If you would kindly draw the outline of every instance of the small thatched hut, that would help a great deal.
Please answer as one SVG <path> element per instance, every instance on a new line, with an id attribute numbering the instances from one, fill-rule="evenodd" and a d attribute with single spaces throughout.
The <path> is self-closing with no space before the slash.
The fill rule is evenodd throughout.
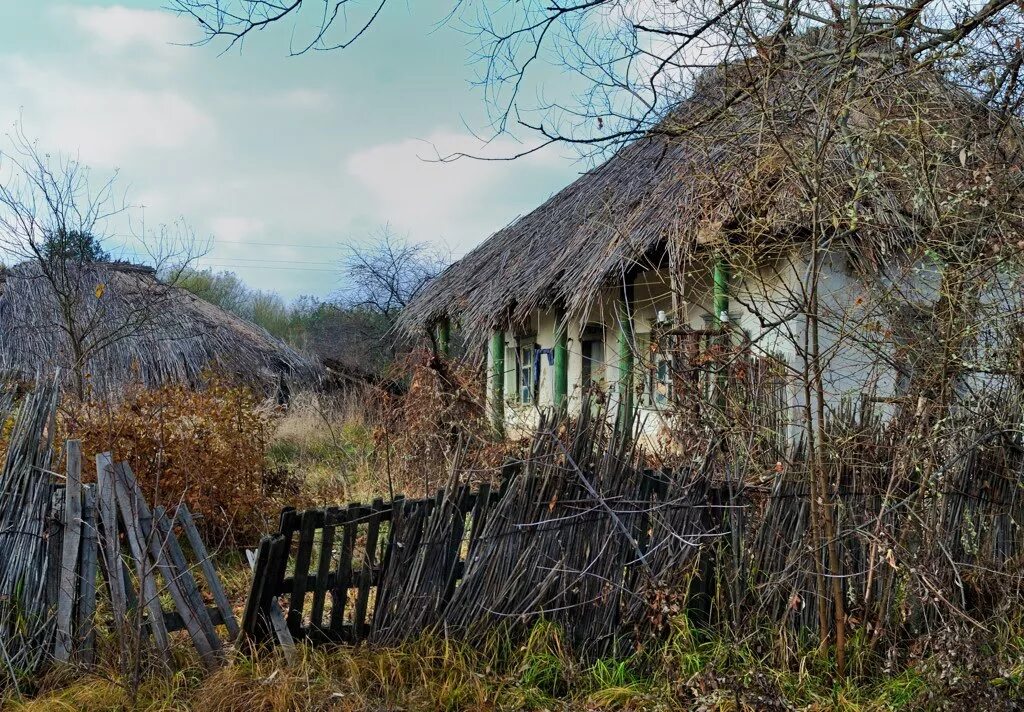
<path id="1" fill-rule="evenodd" d="M 215 372 L 271 396 L 286 397 L 289 389 L 320 383 L 324 369 L 315 359 L 298 352 L 255 325 L 180 288 L 161 282 L 152 268 L 120 262 L 75 263 L 46 263 L 27 261 L 0 271 L 0 372 L 6 379 L 27 380 L 50 376 L 59 369 L 70 388 L 98 395 L 115 395 L 130 383 L 153 387 L 170 382 L 201 386 L 204 376 Z"/>
<path id="2" fill-rule="evenodd" d="M 914 368 L 899 349 L 879 357 L 877 344 L 850 345 L 850 323 L 862 325 L 891 313 L 893 289 L 900 287 L 903 301 L 935 305 L 936 291 L 920 261 L 925 256 L 1018 242 L 1024 220 L 1015 205 L 1022 195 L 1020 127 L 990 113 L 982 103 L 929 68 L 912 67 L 875 50 L 841 66 L 825 40 L 809 44 L 802 37 L 790 53 L 800 61 L 751 59 L 708 70 L 691 94 L 651 130 L 479 246 L 428 286 L 402 317 L 406 330 L 460 328 L 486 361 L 491 402 L 499 425 L 526 429 L 536 420 L 537 406 L 565 403 L 577 408 L 587 390 L 606 393 L 613 404 L 638 402 L 658 422 L 681 397 L 682 382 L 670 373 L 699 370 L 701 356 L 725 329 L 757 355 L 790 364 L 806 358 L 808 277 L 813 243 L 822 267 L 814 287 L 821 290 L 821 343 L 831 404 L 870 391 L 892 396 Z M 779 395 L 796 415 L 803 407 L 803 389 L 790 377 Z"/>

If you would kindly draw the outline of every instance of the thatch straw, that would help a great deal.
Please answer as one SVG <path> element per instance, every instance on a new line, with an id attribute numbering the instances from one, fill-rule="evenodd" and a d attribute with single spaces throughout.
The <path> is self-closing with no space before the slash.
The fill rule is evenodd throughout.
<path id="1" fill-rule="evenodd" d="M 571 318 L 583 318 L 603 292 L 636 272 L 661 265 L 668 252 L 681 264 L 700 251 L 721 251 L 737 245 L 755 257 L 767 246 L 807 239 L 808 207 L 801 192 L 801 160 L 823 165 L 821 194 L 829 194 L 841 220 L 839 206 L 857 205 L 858 225 L 839 225 L 846 250 L 874 265 L 928 237 L 942 218 L 919 200 L 921 178 L 906 166 L 914 156 L 926 157 L 934 180 L 956 192 L 986 172 L 1020 194 L 1019 151 L 1004 151 L 1006 140 L 991 138 L 1020 130 L 992 119 L 981 103 L 949 85 L 932 70 L 902 66 L 883 58 L 862 61 L 855 96 L 847 102 L 842 138 L 832 142 L 826 155 L 816 158 L 813 149 L 829 110 L 836 65 L 812 62 L 771 65 L 755 59 L 709 70 L 689 98 L 676 106 L 655 128 L 492 237 L 438 277 L 404 313 L 401 324 L 411 334 L 445 317 L 461 325 L 470 341 L 482 341 L 488 330 L 522 323 L 536 310 L 560 304 Z M 852 177 L 866 175 L 863 160 L 850 147 L 864 146 L 879 173 L 869 188 L 854 196 Z M 1000 218 L 989 223 L 1005 237 L 1014 232 Z M 960 146 L 972 146 L 968 165 L 960 156 Z M 977 224 L 963 219 L 964 231 L 977 230 Z M 887 127 L 879 138 L 882 116 Z"/>
<path id="2" fill-rule="evenodd" d="M 198 387 L 208 369 L 217 371 L 272 394 L 282 380 L 292 386 L 318 383 L 323 371 L 316 359 L 299 353 L 258 326 L 205 301 L 183 289 L 161 283 L 152 269 L 121 263 L 70 264 L 59 271 L 58 290 L 43 275 L 38 262 L 25 262 L 0 273 L 0 374 L 30 382 L 59 370 L 66 374 L 76 373 L 76 356 L 59 308 L 70 301 L 80 340 L 90 347 L 80 368 L 94 394 L 116 394 L 128 384 L 137 383 L 152 387 L 167 383 L 186 383 Z"/>

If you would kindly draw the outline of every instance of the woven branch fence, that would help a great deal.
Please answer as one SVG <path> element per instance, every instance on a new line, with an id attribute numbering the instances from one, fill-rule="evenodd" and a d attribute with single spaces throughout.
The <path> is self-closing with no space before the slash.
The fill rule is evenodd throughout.
<path id="1" fill-rule="evenodd" d="M 662 631 L 669 618 L 684 611 L 701 624 L 737 626 L 765 620 L 792 630 L 816 629 L 815 555 L 825 562 L 825 550 L 814 548 L 810 531 L 808 474 L 796 466 L 758 486 L 694 470 L 658 471 L 643 468 L 640 456 L 596 415 L 576 423 L 542 422 L 528 458 L 503 466 L 497 487 L 468 488 L 455 473 L 436 497 L 282 513 L 280 532 L 261 541 L 254 582 L 242 623 L 243 636 L 290 646 L 296 641 L 393 644 L 430 630 L 477 640 L 497 625 L 523 632 L 541 618 L 561 625 L 580 652 L 602 655 L 633 650 Z M 922 624 L 953 610 L 965 617 L 986 604 L 983 588 L 971 586 L 970 572 L 985 568 L 1001 582 L 1019 581 L 1019 560 L 1022 553 L 1021 448 L 1013 441 L 967 455 L 930 488 L 904 486 L 908 480 L 890 477 L 892 464 L 878 442 L 867 437 L 860 447 L 860 462 L 837 473 L 836 494 L 844 592 L 852 620 L 869 620 L 875 632 Z M 921 599 L 935 603 L 911 616 L 893 597 L 911 593 L 922 586 Z M 933 518 L 901 545 L 898 535 L 919 522 L 913 503 L 924 499 Z"/>

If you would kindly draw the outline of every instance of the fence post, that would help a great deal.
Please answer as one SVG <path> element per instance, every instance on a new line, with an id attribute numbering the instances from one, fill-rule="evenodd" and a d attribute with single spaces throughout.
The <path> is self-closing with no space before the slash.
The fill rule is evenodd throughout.
<path id="1" fill-rule="evenodd" d="M 54 655 L 56 661 L 65 662 L 69 660 L 74 646 L 73 616 L 78 589 L 78 566 L 82 516 L 81 501 L 81 449 L 79 440 L 67 440 L 66 445 L 66 471 L 65 500 L 63 516 L 63 534 L 56 618 L 56 645 Z"/>

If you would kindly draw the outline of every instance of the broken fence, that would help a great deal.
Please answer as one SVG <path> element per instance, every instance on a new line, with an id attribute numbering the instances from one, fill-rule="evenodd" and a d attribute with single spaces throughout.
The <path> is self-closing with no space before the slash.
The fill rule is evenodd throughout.
<path id="1" fill-rule="evenodd" d="M 160 658 L 170 660 L 169 634 L 185 629 L 205 665 L 212 668 L 221 661 L 225 647 L 216 627 L 223 626 L 231 640 L 239 633 L 238 625 L 209 555 L 187 507 L 181 502 L 171 514 L 162 506 L 151 510 L 128 464 L 112 462 L 109 453 L 96 456 L 97 482 L 83 485 L 80 443 L 71 439 L 66 444 L 67 472 L 63 486 L 54 486 L 48 537 L 47 597 L 55 616 L 52 656 L 57 662 L 72 661 L 90 665 L 96 658 L 96 627 L 104 623 L 97 615 L 97 601 L 101 593 L 100 580 L 109 596 L 109 620 L 104 622 L 122 637 L 127 631 L 149 640 Z M 200 573 L 215 604 L 206 605 L 195 574 Z M 166 610 L 160 595 L 166 594 L 173 606 Z M 189 546 L 183 547 L 175 531 L 180 529 Z M 185 551 L 191 551 L 191 562 Z"/>

